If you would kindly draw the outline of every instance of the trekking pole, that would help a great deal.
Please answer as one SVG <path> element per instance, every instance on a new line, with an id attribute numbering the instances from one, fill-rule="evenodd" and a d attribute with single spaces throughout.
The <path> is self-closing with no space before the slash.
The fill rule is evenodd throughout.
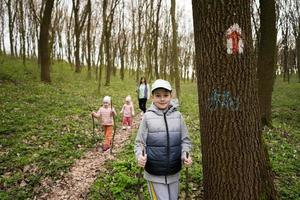
<path id="1" fill-rule="evenodd" d="M 113 124 L 114 128 L 113 126 L 114 131 L 113 129 L 113 134 L 111 142 L 110 154 L 112 154 L 113 147 L 115 134 L 116 130 L 115 117 L 114 113 L 113 116 Z M 112 101 L 111 99 L 111 112 L 113 110 L 113 106 Z"/>
<path id="2" fill-rule="evenodd" d="M 91 114 L 93 126 L 93 137 L 94 143 L 96 143 L 95 134 L 95 123 L 93 114 Z M 90 111 L 92 112 L 93 111 L 91 107 L 89 106 L 88 106 Z"/>
<path id="3" fill-rule="evenodd" d="M 95 133 L 95 123 L 93 114 L 91 114 L 92 118 L 93 126 L 93 139 L 96 144 Z"/>
<path id="4" fill-rule="evenodd" d="M 142 187 L 142 183 L 141 180 L 143 168 L 141 167 L 140 167 L 138 175 L 138 191 L 137 189 L 138 200 L 142 200 L 144 199 L 141 192 Z M 144 146 L 142 152 L 143 158 L 145 155 L 145 153 Z"/>
<path id="5" fill-rule="evenodd" d="M 186 179 L 185 182 L 185 199 L 189 199 L 189 188 L 188 184 L 189 178 L 188 167 L 186 167 L 185 172 Z M 187 151 L 186 153 L 186 157 L 188 160 L 189 156 L 189 154 Z"/>

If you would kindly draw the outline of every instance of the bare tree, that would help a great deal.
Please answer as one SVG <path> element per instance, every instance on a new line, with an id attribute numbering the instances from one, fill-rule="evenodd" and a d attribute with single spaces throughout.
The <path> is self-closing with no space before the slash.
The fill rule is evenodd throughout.
<path id="1" fill-rule="evenodd" d="M 177 98 L 180 99 L 181 92 L 180 91 L 180 78 L 178 62 L 178 56 L 177 37 L 177 26 L 175 17 L 176 1 L 177 0 L 171 0 L 171 13 L 172 31 L 172 62 L 172 68 L 174 69 L 175 81 L 175 86 L 176 90 Z"/>
<path id="2" fill-rule="evenodd" d="M 91 17 L 92 13 L 91 6 L 91 0 L 88 0 L 87 5 L 88 20 L 87 23 L 87 57 L 88 73 L 88 77 L 91 78 L 91 35 L 90 37 L 91 29 Z"/>
<path id="3" fill-rule="evenodd" d="M 82 16 L 80 18 L 80 0 L 72 0 L 73 9 L 74 15 L 74 25 L 75 43 L 75 72 L 79 73 L 81 69 L 80 54 L 80 38 L 84 25 L 88 12 L 87 13 L 88 6 L 85 6 L 85 8 L 82 12 L 81 14 Z"/>
<path id="4" fill-rule="evenodd" d="M 260 34 L 258 54 L 258 68 L 257 72 L 258 78 L 258 91 L 260 110 L 261 115 L 262 125 L 271 126 L 271 104 L 273 88 L 275 76 L 275 67 L 276 45 L 276 36 L 277 38 L 276 23 L 275 0 L 260 0 Z"/>
<path id="5" fill-rule="evenodd" d="M 110 84 L 111 72 L 112 71 L 111 54 L 110 49 L 111 51 L 111 46 L 110 41 L 112 28 L 114 17 L 116 6 L 119 4 L 120 0 L 113 0 L 111 3 L 110 12 L 107 17 L 106 22 L 106 23 L 102 25 L 106 26 L 104 34 L 105 35 L 104 46 L 106 57 L 106 62 L 107 60 L 106 67 L 106 77 L 105 86 L 111 85 Z"/>
<path id="6" fill-rule="evenodd" d="M 159 29 L 159 24 L 160 14 L 161 4 L 162 0 L 158 0 L 156 14 L 155 30 L 154 39 L 154 56 L 155 68 L 154 66 L 155 71 L 155 75 L 156 79 L 160 78 L 159 74 L 158 57 L 158 45 Z"/>
<path id="7" fill-rule="evenodd" d="M 16 16 L 16 12 L 13 13 L 12 8 L 12 1 L 10 0 L 4 0 L 5 4 L 6 3 L 8 13 L 8 17 L 9 33 L 10 48 L 10 52 L 11 56 L 14 56 L 15 55 L 14 46 L 14 27 Z"/>
<path id="8" fill-rule="evenodd" d="M 41 59 L 41 81 L 48 83 L 52 82 L 51 81 L 50 74 L 50 58 L 49 39 L 49 31 L 51 23 L 51 16 L 54 3 L 54 0 L 47 0 L 46 3 L 42 20 L 40 31 L 40 42 L 39 46 L 40 46 L 39 50 L 39 54 Z"/>

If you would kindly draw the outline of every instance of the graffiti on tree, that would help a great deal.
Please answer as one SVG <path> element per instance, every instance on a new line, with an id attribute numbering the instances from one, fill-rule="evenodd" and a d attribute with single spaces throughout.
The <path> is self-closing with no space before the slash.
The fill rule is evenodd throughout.
<path id="1" fill-rule="evenodd" d="M 239 97 L 232 97 L 230 91 L 223 91 L 223 92 L 216 89 L 214 89 L 210 94 L 208 98 L 210 111 L 211 110 L 216 110 L 219 108 L 224 108 L 228 110 L 235 111 L 237 111 L 239 108 L 240 103 L 239 102 Z"/>

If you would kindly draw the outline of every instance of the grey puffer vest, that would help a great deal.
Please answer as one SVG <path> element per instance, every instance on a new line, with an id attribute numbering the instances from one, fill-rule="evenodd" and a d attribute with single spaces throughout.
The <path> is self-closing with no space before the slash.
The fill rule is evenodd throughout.
<path id="1" fill-rule="evenodd" d="M 148 173 L 155 175 L 171 175 L 176 173 L 180 171 L 181 167 L 181 118 L 181 114 L 177 111 L 175 107 L 171 107 L 165 114 L 160 110 L 158 110 L 155 106 L 151 106 L 146 113 L 147 117 L 148 134 L 146 144 L 147 160 L 146 164 L 145 169 Z"/>

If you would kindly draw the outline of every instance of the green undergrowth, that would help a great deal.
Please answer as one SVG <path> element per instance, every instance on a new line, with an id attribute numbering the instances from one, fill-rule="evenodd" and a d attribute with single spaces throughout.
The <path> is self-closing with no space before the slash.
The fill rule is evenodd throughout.
<path id="1" fill-rule="evenodd" d="M 93 147 L 94 143 L 94 139 L 99 140 L 97 136 L 93 137 L 91 111 L 98 109 L 102 101 L 103 95 L 111 95 L 113 105 L 119 113 L 126 95 L 135 95 L 135 83 L 128 81 L 124 84 L 121 80 L 112 78 L 111 85 L 106 87 L 102 86 L 102 94 L 98 93 L 98 83 L 93 75 L 92 80 L 87 78 L 87 73 L 84 69 L 81 73 L 75 73 L 67 63 L 61 62 L 55 62 L 51 70 L 52 84 L 45 84 L 40 82 L 39 71 L 35 60 L 28 60 L 25 68 L 21 61 L 15 58 L 1 57 L 0 78 L 0 117 L 1 121 L 0 132 L 0 199 L 32 199 L 36 193 L 35 189 L 45 177 L 50 177 L 54 180 L 60 178 L 62 173 L 68 171 L 69 167 L 89 149 Z M 118 125 L 120 121 L 119 114 L 116 119 Z M 130 90 L 124 90 L 125 85 Z"/>
<path id="2" fill-rule="evenodd" d="M 134 76 L 127 73 L 124 82 L 119 79 L 119 74 L 112 78 L 110 86 L 102 86 L 101 95 L 98 91 L 98 83 L 93 75 L 90 80 L 84 68 L 81 73 L 77 73 L 65 62 L 54 62 L 51 71 L 52 84 L 46 84 L 39 82 L 40 74 L 35 60 L 28 60 L 24 68 L 20 59 L 0 56 L 0 192 L 0 199 L 33 199 L 43 179 L 49 177 L 54 180 L 59 179 L 63 173 L 68 171 L 71 165 L 87 151 L 93 147 L 94 141 L 90 111 L 98 109 L 104 95 L 112 96 L 113 104 L 119 114 L 126 95 L 132 95 L 137 113 L 138 111 L 138 104 L 136 100 Z M 280 199 L 300 199 L 300 163 L 299 159 L 300 143 L 300 85 L 293 76 L 290 85 L 278 77 L 274 88 L 272 106 L 272 113 L 273 127 L 264 131 L 264 137 L 269 151 L 270 159 L 275 176 L 275 181 Z M 104 164 L 108 170 L 99 174 L 98 178 L 91 187 L 87 199 L 137 199 L 137 188 L 142 184 L 144 199 L 149 199 L 146 183 L 143 179 L 138 180 L 139 169 L 134 158 L 133 147 L 136 131 L 132 133 L 130 141 L 118 155 L 116 161 L 108 161 Z M 188 127 L 193 144 L 193 150 L 192 154 L 194 162 L 193 166 L 189 169 L 188 181 L 189 185 L 189 192 L 193 199 L 201 199 L 201 194 L 203 177 L 202 173 L 197 95 L 196 83 L 182 83 L 182 97 L 180 105 L 180 110 L 183 114 Z M 186 185 L 185 169 L 183 169 L 181 176 L 181 199 L 185 197 Z M 120 126 L 120 115 L 117 115 L 117 125 Z M 95 140 L 102 140 L 96 136 Z"/>

